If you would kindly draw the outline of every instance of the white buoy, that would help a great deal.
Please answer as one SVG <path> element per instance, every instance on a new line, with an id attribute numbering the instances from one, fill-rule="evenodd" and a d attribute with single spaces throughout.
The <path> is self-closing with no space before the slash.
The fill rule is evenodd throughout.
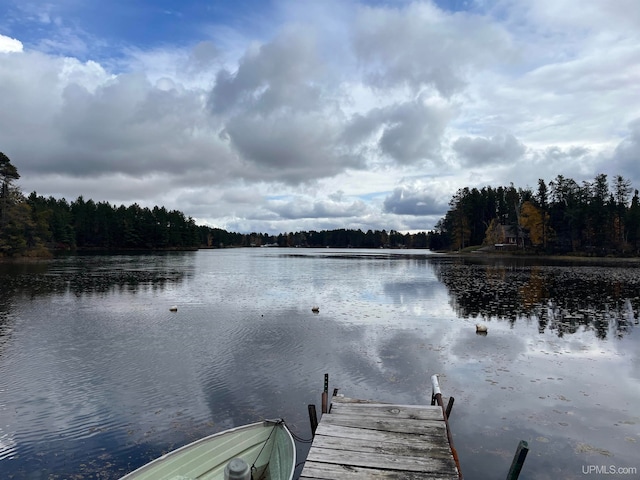
<path id="1" fill-rule="evenodd" d="M 170 311 L 173 312 L 177 312 L 177 308 L 178 309 L 176 305 L 174 305 L 170 307 Z"/>
<path id="2" fill-rule="evenodd" d="M 482 324 L 476 324 L 476 332 L 479 333 L 487 333 L 488 331 L 488 329 L 486 325 Z"/>

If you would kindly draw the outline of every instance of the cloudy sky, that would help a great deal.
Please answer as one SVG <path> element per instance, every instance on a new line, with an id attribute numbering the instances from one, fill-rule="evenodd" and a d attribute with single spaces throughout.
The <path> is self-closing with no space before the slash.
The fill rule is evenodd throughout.
<path id="1" fill-rule="evenodd" d="M 75 200 L 78 196 L 117 204 L 164 205 L 193 217 L 197 222 L 238 232 L 280 232 L 339 228 L 429 230 L 445 213 L 452 195 L 458 188 L 507 185 L 535 188 L 540 177 L 548 182 L 560 174 L 580 182 L 601 173 L 624 176 L 640 189 L 640 3 L 635 0 L 470 0 L 466 1 L 340 0 L 112 0 L 108 2 L 3 0 L 0 4 L 0 148 L 19 170 L 21 191 Z"/>

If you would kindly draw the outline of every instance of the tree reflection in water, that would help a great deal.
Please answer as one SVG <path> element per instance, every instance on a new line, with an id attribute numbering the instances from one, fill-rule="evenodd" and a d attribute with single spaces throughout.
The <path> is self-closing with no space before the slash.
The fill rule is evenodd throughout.
<path id="1" fill-rule="evenodd" d="M 589 265 L 571 263 L 546 265 L 521 259 L 476 259 L 443 257 L 432 260 L 436 277 L 449 289 L 451 306 L 461 318 L 471 318 L 505 320 L 513 323 L 520 319 L 534 320 L 538 323 L 540 334 L 548 329 L 556 332 L 559 337 L 582 330 L 593 330 L 598 339 L 605 339 L 609 335 L 621 337 L 628 333 L 632 324 L 637 324 L 640 306 L 640 271 L 635 264 L 627 266 Z"/>

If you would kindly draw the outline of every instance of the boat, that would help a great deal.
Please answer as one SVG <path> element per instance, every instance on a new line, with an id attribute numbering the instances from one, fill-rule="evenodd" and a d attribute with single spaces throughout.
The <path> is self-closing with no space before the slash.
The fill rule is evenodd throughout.
<path id="1" fill-rule="evenodd" d="M 296 452 L 294 439 L 282 419 L 262 421 L 234 428 L 203 438 L 166 454 L 124 476 L 119 480 L 293 480 L 296 461 Z"/>

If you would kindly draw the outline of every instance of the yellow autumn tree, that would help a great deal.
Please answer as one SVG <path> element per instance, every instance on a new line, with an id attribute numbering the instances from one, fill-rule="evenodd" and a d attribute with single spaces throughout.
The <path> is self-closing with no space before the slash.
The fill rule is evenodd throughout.
<path id="1" fill-rule="evenodd" d="M 548 224 L 549 220 L 548 215 L 530 201 L 526 201 L 521 205 L 520 216 L 520 226 L 527 231 L 532 245 L 537 246 L 542 245 L 546 246 L 547 241 L 551 236 L 553 232 Z"/>
<path id="2" fill-rule="evenodd" d="M 497 218 L 493 218 L 490 223 L 485 232 L 484 245 L 493 245 L 501 243 L 504 241 L 504 237 L 502 225 L 500 223 Z"/>

